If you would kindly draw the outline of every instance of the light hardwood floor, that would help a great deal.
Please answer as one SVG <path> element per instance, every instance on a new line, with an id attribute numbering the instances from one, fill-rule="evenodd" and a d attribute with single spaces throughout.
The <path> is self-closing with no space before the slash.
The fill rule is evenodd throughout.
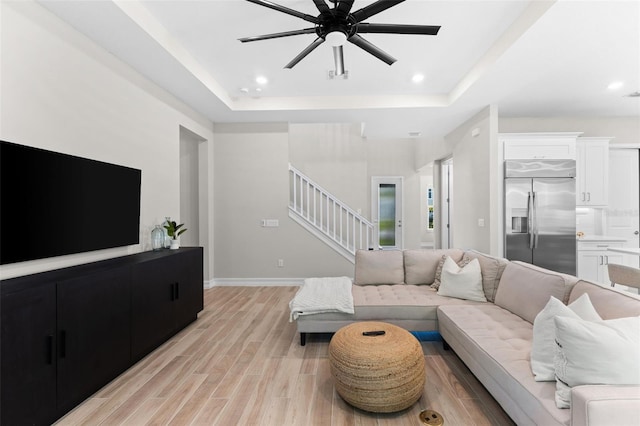
<path id="1" fill-rule="evenodd" d="M 305 347 L 300 346 L 294 323 L 289 323 L 288 303 L 298 287 L 217 287 L 205 291 L 205 308 L 199 319 L 62 418 L 57 425 L 272 425 L 276 426 L 291 425 L 420 425 L 419 412 L 424 409 L 434 409 L 443 415 L 446 426 L 489 425 L 514 425 L 512 421 L 452 351 L 444 351 L 440 342 L 422 342 L 428 371 L 423 397 L 411 408 L 395 414 L 373 414 L 349 407 L 335 392 L 330 375 L 327 354 L 330 335 L 311 335 Z"/>

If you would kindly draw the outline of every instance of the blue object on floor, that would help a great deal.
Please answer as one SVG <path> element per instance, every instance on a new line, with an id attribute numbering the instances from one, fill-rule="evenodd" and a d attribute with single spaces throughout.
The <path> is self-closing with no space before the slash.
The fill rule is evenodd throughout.
<path id="1" fill-rule="evenodd" d="M 420 341 L 442 341 L 442 338 L 438 331 L 412 331 L 411 334 L 412 334 Z"/>

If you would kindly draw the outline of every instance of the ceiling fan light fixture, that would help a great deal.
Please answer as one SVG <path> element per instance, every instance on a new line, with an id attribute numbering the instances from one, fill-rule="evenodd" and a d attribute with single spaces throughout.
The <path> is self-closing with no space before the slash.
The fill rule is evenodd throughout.
<path id="1" fill-rule="evenodd" d="M 325 37 L 325 41 L 330 44 L 330 45 L 335 47 L 339 46 L 343 46 L 346 42 L 347 40 L 347 36 L 344 32 L 340 31 L 333 31 L 328 33 Z"/>

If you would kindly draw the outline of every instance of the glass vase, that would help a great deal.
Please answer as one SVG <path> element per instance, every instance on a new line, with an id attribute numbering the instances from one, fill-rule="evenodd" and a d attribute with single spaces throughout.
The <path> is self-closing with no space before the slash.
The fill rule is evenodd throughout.
<path id="1" fill-rule="evenodd" d="M 160 225 L 156 225 L 151 232 L 151 239 L 152 249 L 155 251 L 163 249 L 165 244 L 165 232 Z"/>

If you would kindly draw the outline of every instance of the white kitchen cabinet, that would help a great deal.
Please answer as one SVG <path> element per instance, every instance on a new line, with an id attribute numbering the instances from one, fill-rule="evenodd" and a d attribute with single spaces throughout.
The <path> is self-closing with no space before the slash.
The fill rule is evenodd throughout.
<path id="1" fill-rule="evenodd" d="M 578 138 L 576 145 L 576 206 L 601 207 L 608 205 L 608 190 L 609 142 L 611 138 L 592 138 Z"/>
<path id="2" fill-rule="evenodd" d="M 576 139 L 582 133 L 570 132 L 564 132 L 562 133 L 503 133 L 498 136 L 504 147 L 504 160 L 519 159 L 576 159 Z"/>
<path id="3" fill-rule="evenodd" d="M 625 264 L 625 254 L 612 252 L 607 249 L 610 247 L 623 247 L 623 242 L 608 242 L 604 241 L 598 242 L 588 242 L 578 241 L 578 248 L 577 264 L 578 278 L 607 285 L 611 285 L 608 275 L 607 265 L 610 263 Z"/>

